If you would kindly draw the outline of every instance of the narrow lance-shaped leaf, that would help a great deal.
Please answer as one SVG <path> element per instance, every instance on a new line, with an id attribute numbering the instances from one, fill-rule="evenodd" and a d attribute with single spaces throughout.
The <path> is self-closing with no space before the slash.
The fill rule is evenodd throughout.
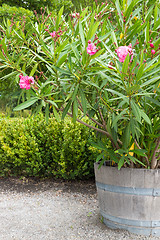
<path id="1" fill-rule="evenodd" d="M 67 58 L 67 56 L 69 55 L 65 54 L 64 55 L 60 57 L 57 61 L 57 67 L 59 67 L 64 63 Z"/>
<path id="2" fill-rule="evenodd" d="M 80 89 L 80 92 L 81 102 L 84 114 L 86 114 L 87 108 L 87 101 L 84 93 L 83 90 Z"/>
<path id="3" fill-rule="evenodd" d="M 123 20 L 121 12 L 122 12 L 120 6 L 119 0 L 116 0 L 115 5 L 116 3 L 117 12 L 118 10 L 119 17 L 122 23 L 123 23 Z"/>
<path id="4" fill-rule="evenodd" d="M 78 103 L 76 98 L 73 103 L 73 123 L 75 123 L 77 119 L 78 113 Z"/>
<path id="5" fill-rule="evenodd" d="M 57 104 L 53 101 L 51 100 L 47 100 L 47 102 L 51 104 L 52 105 L 53 105 L 58 108 Z"/>
<path id="6" fill-rule="evenodd" d="M 90 28 L 87 35 L 86 42 L 87 44 L 88 40 L 90 40 L 96 32 L 97 29 L 99 25 L 99 22 L 96 22 L 94 23 L 91 25 L 90 24 Z"/>
<path id="7" fill-rule="evenodd" d="M 149 41 L 149 33 L 150 27 L 150 23 L 148 22 L 146 27 L 145 30 L 145 40 L 147 44 Z"/>
<path id="8" fill-rule="evenodd" d="M 35 97 L 31 98 L 27 101 L 19 105 L 12 110 L 16 111 L 22 110 L 26 108 L 27 108 L 32 105 L 39 100 L 38 97 Z"/>
<path id="9" fill-rule="evenodd" d="M 137 121 L 141 123 L 141 108 L 140 110 L 138 106 L 132 99 L 131 101 L 131 107 L 133 111 L 135 117 Z"/>
<path id="10" fill-rule="evenodd" d="M 144 120 L 150 125 L 151 125 L 151 121 L 147 115 L 142 109 L 141 111 L 141 115 Z"/>
<path id="11" fill-rule="evenodd" d="M 123 155 L 120 159 L 118 163 L 118 169 L 119 171 L 124 164 L 125 156 Z"/>
<path id="12" fill-rule="evenodd" d="M 49 117 L 49 111 L 50 113 L 49 108 L 49 104 L 47 104 L 45 110 L 45 118 L 48 125 Z"/>
<path id="13" fill-rule="evenodd" d="M 71 100 L 69 101 L 68 102 L 63 111 L 62 115 L 62 119 L 64 119 L 69 110 L 71 106 L 72 101 Z"/>
<path id="14" fill-rule="evenodd" d="M 79 88 L 79 84 L 78 83 L 74 90 L 72 97 L 72 102 L 74 102 Z"/>
<path id="15" fill-rule="evenodd" d="M 55 117 L 58 122 L 62 121 L 61 120 L 60 116 L 54 106 L 52 106 L 53 112 Z"/>
<path id="16" fill-rule="evenodd" d="M 65 6 L 62 6 L 58 14 L 58 16 L 56 22 L 56 32 L 58 30 L 60 21 L 63 13 L 64 7 Z"/>
<path id="17" fill-rule="evenodd" d="M 144 66 L 144 64 L 142 64 L 138 70 L 137 77 L 136 75 L 137 81 L 140 80 L 143 74 Z"/>
<path id="18" fill-rule="evenodd" d="M 37 69 L 38 65 L 38 63 L 36 63 L 34 67 L 32 69 L 30 73 L 30 76 L 33 76 Z"/>
<path id="19" fill-rule="evenodd" d="M 135 6 L 135 1 L 132 0 L 129 6 L 126 10 L 125 12 L 125 16 L 126 18 L 125 17 L 126 23 L 128 21 L 133 10 L 134 4 Z"/>
<path id="20" fill-rule="evenodd" d="M 122 115 L 123 117 L 124 113 L 125 115 L 128 109 L 124 109 L 120 114 L 115 117 L 113 123 L 112 122 L 112 127 L 114 127 L 121 118 L 122 120 Z"/>
<path id="21" fill-rule="evenodd" d="M 122 78 L 124 79 L 128 70 L 129 60 L 130 57 L 128 53 L 124 61 L 122 69 Z"/>
<path id="22" fill-rule="evenodd" d="M 82 24 L 79 20 L 79 31 L 82 43 L 83 47 L 85 47 L 85 40 L 84 33 L 82 25 Z"/>
<path id="23" fill-rule="evenodd" d="M 123 144 L 123 148 L 126 149 L 127 149 L 130 143 L 130 136 L 131 138 L 130 129 L 130 123 L 128 123 L 124 131 L 122 138 Z"/>

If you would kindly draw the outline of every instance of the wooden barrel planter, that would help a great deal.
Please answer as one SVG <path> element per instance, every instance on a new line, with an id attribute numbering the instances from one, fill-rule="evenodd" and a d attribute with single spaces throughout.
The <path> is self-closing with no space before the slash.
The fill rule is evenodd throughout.
<path id="1" fill-rule="evenodd" d="M 100 213 L 102 217 L 105 224 L 109 227 L 115 229 L 123 229 L 133 233 L 138 234 L 156 236 L 160 236 L 160 170 L 123 168 L 122 167 L 120 171 L 116 168 L 107 166 L 103 166 L 98 170 L 98 164 L 95 164 L 95 175 L 99 201 Z"/>

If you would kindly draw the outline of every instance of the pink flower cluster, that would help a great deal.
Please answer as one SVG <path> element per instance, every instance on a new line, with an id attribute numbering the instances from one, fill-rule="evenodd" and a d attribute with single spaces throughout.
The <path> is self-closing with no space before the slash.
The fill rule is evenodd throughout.
<path id="1" fill-rule="evenodd" d="M 19 78 L 20 76 L 20 83 L 19 81 L 20 88 L 28 90 L 29 88 L 30 90 L 31 84 L 34 84 L 34 78 L 31 76 L 32 77 L 20 75 Z"/>
<path id="2" fill-rule="evenodd" d="M 87 53 L 90 55 L 94 55 L 98 50 L 95 45 L 94 43 L 89 42 L 87 48 Z"/>
<path id="3" fill-rule="evenodd" d="M 80 14 L 78 13 L 74 13 L 71 15 L 73 18 L 77 18 L 75 17 L 79 18 L 80 16 Z"/>
<path id="4" fill-rule="evenodd" d="M 131 61 L 133 59 L 133 55 L 132 46 L 130 43 L 129 46 L 120 46 L 119 48 L 115 50 L 119 58 L 120 63 L 121 62 L 124 62 L 125 59 L 128 54 L 128 52 L 131 57 Z"/>
<path id="5" fill-rule="evenodd" d="M 62 35 L 64 31 L 67 31 L 67 28 L 66 28 L 62 31 L 60 26 L 59 29 L 56 33 L 56 31 L 50 32 L 49 30 L 49 26 L 46 26 L 48 27 L 44 30 L 47 32 L 48 32 L 51 37 L 54 38 L 54 42 L 55 41 Z"/>
<path id="6" fill-rule="evenodd" d="M 54 38 L 56 35 L 56 31 L 52 31 L 54 32 L 49 32 L 50 36 Z"/>

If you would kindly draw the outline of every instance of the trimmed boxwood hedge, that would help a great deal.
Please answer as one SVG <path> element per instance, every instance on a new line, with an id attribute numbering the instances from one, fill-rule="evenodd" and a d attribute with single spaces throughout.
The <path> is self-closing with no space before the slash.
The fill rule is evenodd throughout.
<path id="1" fill-rule="evenodd" d="M 78 123 L 73 124 L 69 118 L 59 123 L 53 118 L 49 120 L 48 125 L 42 117 L 38 116 L 36 119 L 31 118 L 25 119 L 20 118 L 14 119 L 0 119 L 0 176 L 18 176 L 41 177 L 54 177 L 67 179 L 84 178 L 84 177 L 88 178 L 94 175 L 93 165 L 97 155 L 97 150 L 89 144 L 89 139 L 94 136 L 93 131 Z"/>

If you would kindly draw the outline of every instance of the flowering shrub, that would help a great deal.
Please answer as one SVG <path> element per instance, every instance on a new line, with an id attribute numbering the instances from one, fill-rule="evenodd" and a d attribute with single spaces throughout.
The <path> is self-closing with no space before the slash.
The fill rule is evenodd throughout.
<path id="1" fill-rule="evenodd" d="M 120 169 L 123 166 L 153 168 L 159 167 L 160 125 L 160 116 L 159 112 L 160 102 L 160 79 L 159 72 L 160 68 L 159 47 L 159 20 L 160 12 L 158 3 L 154 0 L 140 3 L 136 0 L 122 2 L 118 0 L 114 0 L 113 3 L 107 3 L 100 6 L 94 7 L 94 11 L 88 11 L 88 8 L 82 10 L 79 14 L 75 13 L 70 14 L 67 21 L 65 21 L 62 8 L 56 18 L 48 17 L 47 22 L 26 25 L 26 31 L 18 30 L 10 32 L 9 36 L 2 34 L 0 58 L 2 63 L 1 68 L 8 67 L 17 80 L 19 73 L 34 77 L 35 83 L 31 89 L 25 102 L 16 107 L 15 110 L 20 110 L 31 106 L 35 103 L 37 104 L 36 115 L 42 108 L 45 109 L 46 119 L 48 119 L 51 108 L 58 121 L 62 115 L 62 119 L 67 115 L 71 116 L 74 123 L 77 121 L 93 129 L 97 132 L 97 142 L 93 144 L 103 152 L 98 156 L 97 161 L 101 160 L 101 165 L 105 161 L 109 161 Z M 89 118 L 92 124 L 88 124 L 84 119 L 84 115 Z M 9 44 L 9 38 L 12 38 L 14 44 Z M 56 33 L 55 38 L 48 33 Z"/>

